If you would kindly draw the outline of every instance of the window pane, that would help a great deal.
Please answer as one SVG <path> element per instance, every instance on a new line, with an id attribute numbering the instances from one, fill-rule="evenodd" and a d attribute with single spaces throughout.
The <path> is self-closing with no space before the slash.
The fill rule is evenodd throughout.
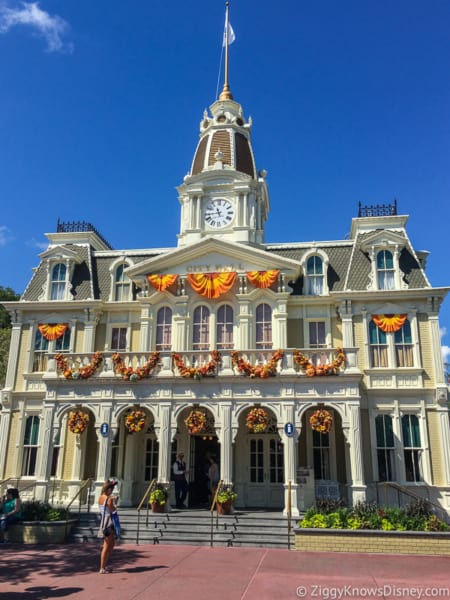
<path id="1" fill-rule="evenodd" d="M 58 352 L 66 352 L 69 350 L 70 346 L 70 330 L 68 327 L 64 334 L 55 341 L 55 350 Z"/>
<path id="2" fill-rule="evenodd" d="M 209 349 L 209 324 L 210 312 L 208 307 L 202 305 L 197 307 L 194 311 L 193 336 L 193 348 L 197 350 L 204 350 Z"/>
<path id="3" fill-rule="evenodd" d="M 218 309 L 217 316 L 216 339 L 216 346 L 220 349 L 233 348 L 233 310 L 231 306 L 227 305 L 223 305 Z"/>
<path id="4" fill-rule="evenodd" d="M 171 308 L 167 307 L 163 307 L 158 310 L 157 317 L 156 346 L 156 350 L 161 351 L 167 351 L 171 350 L 172 317 L 172 312 Z"/>
<path id="5" fill-rule="evenodd" d="M 256 309 L 256 347 L 260 349 L 272 349 L 272 308 L 267 304 L 259 304 Z"/>
<path id="6" fill-rule="evenodd" d="M 111 345 L 111 350 L 120 351 L 126 351 L 126 342 L 127 328 L 114 327 L 112 328 Z"/>

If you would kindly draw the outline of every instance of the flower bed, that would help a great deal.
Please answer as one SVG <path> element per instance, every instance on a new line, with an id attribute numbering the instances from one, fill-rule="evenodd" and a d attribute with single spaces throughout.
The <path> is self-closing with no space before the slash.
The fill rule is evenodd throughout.
<path id="1" fill-rule="evenodd" d="M 318 503 L 317 507 L 308 510 L 295 531 L 295 548 L 302 551 L 391 553 L 400 554 L 450 554 L 450 528 L 448 524 L 440 520 L 431 512 L 431 508 L 426 500 L 418 500 L 403 508 L 385 508 L 372 503 L 359 502 L 352 508 L 343 508 L 339 502 L 323 501 Z"/>

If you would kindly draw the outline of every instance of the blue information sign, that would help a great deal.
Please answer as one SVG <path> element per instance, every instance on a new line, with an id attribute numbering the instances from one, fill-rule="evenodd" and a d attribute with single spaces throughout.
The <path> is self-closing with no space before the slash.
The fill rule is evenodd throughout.
<path id="1" fill-rule="evenodd" d="M 109 427 L 108 423 L 104 422 L 105 423 L 102 423 L 100 427 L 100 431 L 102 435 L 102 436 L 106 437 L 107 436 L 109 431 Z"/>
<path id="2" fill-rule="evenodd" d="M 294 427 L 293 423 L 289 422 L 287 422 L 284 427 L 286 435 L 290 437 L 293 436 L 295 430 Z"/>

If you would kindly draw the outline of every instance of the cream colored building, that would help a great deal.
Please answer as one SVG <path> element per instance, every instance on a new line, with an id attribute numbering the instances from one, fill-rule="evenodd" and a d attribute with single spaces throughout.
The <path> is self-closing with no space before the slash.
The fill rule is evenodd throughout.
<path id="1" fill-rule="evenodd" d="M 361 207 L 347 240 L 268 244 L 263 237 L 270 206 L 264 171 L 258 171 L 251 142 L 251 122 L 226 89 L 201 120 L 200 137 L 190 172 L 178 188 L 180 228 L 175 248 L 113 249 L 89 223 L 59 223 L 20 301 L 6 303 L 13 322 L 10 358 L 5 388 L 1 391 L 0 477 L 35 483 L 38 498 L 55 497 L 67 503 L 85 479 L 94 478 L 98 487 L 110 475 L 121 479 L 121 504 L 136 506 L 151 478 L 168 484 L 176 449 L 184 449 L 189 467 L 191 508 L 207 504 L 205 465 L 210 454 L 218 456 L 221 478 L 238 492 L 237 506 L 286 510 L 289 490 L 294 514 L 311 504 L 317 496 L 343 496 L 349 503 L 376 497 L 378 481 L 393 481 L 450 508 L 450 450 L 447 390 L 440 350 L 439 310 L 448 288 L 432 288 L 425 271 L 427 253 L 414 251 L 406 231 L 407 216 L 397 214 L 396 206 Z M 313 429 L 309 418 L 320 409 L 332 422 L 331 430 L 325 434 Z M 67 427 L 71 412 L 88 416 L 84 432 L 75 434 Z M 248 431 L 248 412 L 255 408 L 264 410 L 261 431 Z M 195 410 L 202 414 L 204 429 L 189 433 L 185 420 Z M 130 434 L 125 422 L 141 418 L 141 430 Z"/>

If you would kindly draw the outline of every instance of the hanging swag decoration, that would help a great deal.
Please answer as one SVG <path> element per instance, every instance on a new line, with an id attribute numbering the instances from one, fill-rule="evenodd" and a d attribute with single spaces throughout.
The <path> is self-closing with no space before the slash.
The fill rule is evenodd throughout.
<path id="1" fill-rule="evenodd" d="M 157 291 L 162 292 L 164 291 L 176 282 L 179 276 L 175 274 L 151 274 L 147 276 L 147 280 Z"/>
<path id="2" fill-rule="evenodd" d="M 236 272 L 223 272 L 219 273 L 204 273 L 188 274 L 187 277 L 189 283 L 196 293 L 210 299 L 216 299 L 230 290 L 234 285 L 236 277 Z"/>
<path id="3" fill-rule="evenodd" d="M 384 332 L 387 333 L 392 332 L 396 332 L 402 328 L 407 318 L 407 314 L 379 314 L 377 315 L 372 315 L 372 319 L 376 326 Z"/>
<path id="4" fill-rule="evenodd" d="M 38 328 L 43 337 L 48 341 L 52 341 L 62 337 L 68 328 L 68 324 L 64 323 L 59 324 L 49 323 L 47 324 L 39 324 Z"/>
<path id="5" fill-rule="evenodd" d="M 268 288 L 272 286 L 275 282 L 280 272 L 279 270 L 268 270 L 266 271 L 251 271 L 246 273 L 248 280 L 256 287 L 262 289 Z"/>

